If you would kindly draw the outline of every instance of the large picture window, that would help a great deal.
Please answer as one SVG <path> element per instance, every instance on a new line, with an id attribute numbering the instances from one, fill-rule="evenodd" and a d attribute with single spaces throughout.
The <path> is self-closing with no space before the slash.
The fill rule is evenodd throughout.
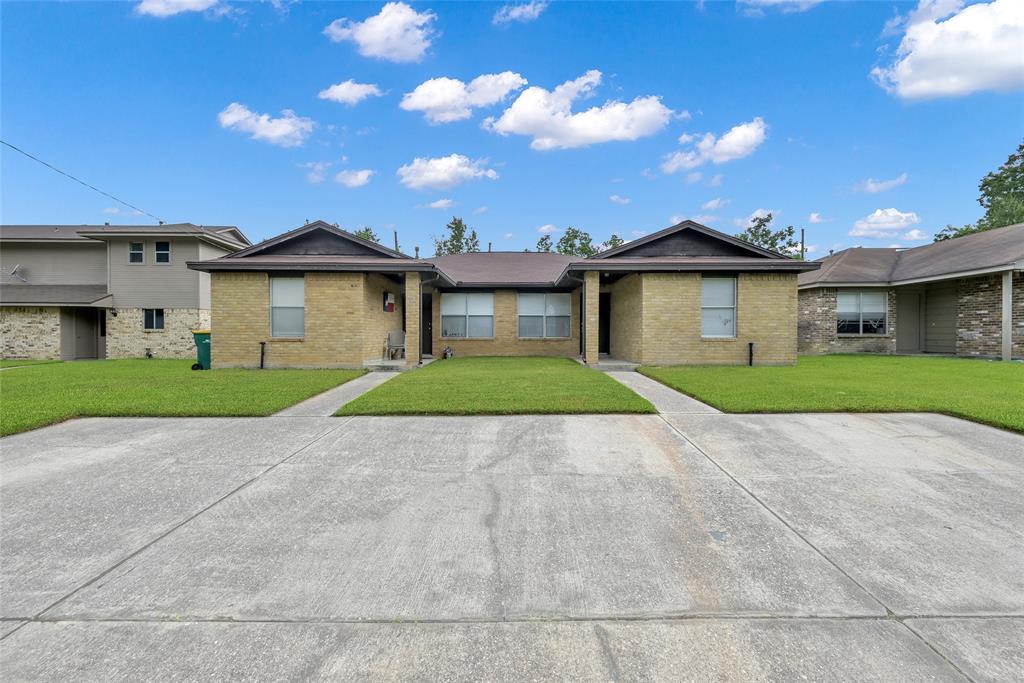
<path id="1" fill-rule="evenodd" d="M 887 293 L 883 291 L 840 291 L 837 296 L 837 333 L 845 334 L 882 335 L 886 333 L 886 325 Z"/>
<path id="2" fill-rule="evenodd" d="M 519 293 L 518 298 L 518 337 L 523 338 L 569 338 L 571 323 L 571 295 L 567 293 Z"/>
<path id="3" fill-rule="evenodd" d="M 453 338 L 494 338 L 494 296 L 490 293 L 442 293 L 441 298 L 441 336 Z"/>
<path id="4" fill-rule="evenodd" d="M 732 338 L 736 336 L 736 277 L 702 277 L 701 308 L 701 333 L 703 337 Z"/>
<path id="5" fill-rule="evenodd" d="M 301 338 L 304 334 L 304 277 L 271 277 L 270 282 L 271 316 L 271 337 L 288 337 Z"/>

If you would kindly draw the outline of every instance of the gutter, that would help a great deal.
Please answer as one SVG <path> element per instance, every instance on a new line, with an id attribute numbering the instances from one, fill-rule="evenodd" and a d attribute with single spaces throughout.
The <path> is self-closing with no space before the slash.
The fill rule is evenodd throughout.
<path id="1" fill-rule="evenodd" d="M 821 280 L 806 284 L 798 285 L 798 289 L 829 288 L 865 288 L 902 286 L 935 282 L 972 277 L 981 275 L 1024 270 L 1024 261 L 1018 261 L 1012 263 L 986 268 L 955 272 L 909 279 L 882 281 L 846 282 L 841 281 L 833 282 Z"/>

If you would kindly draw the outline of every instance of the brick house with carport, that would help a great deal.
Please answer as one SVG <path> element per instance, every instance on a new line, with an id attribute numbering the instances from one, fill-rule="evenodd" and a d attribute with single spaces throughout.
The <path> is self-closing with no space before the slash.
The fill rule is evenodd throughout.
<path id="1" fill-rule="evenodd" d="M 543 355 L 576 358 L 595 364 L 603 357 L 646 364 L 748 363 L 752 344 L 756 364 L 792 364 L 797 357 L 797 274 L 819 267 L 757 247 L 689 220 L 589 258 L 530 252 L 482 252 L 430 258 L 412 258 L 318 220 L 244 250 L 213 260 L 190 262 L 188 267 L 211 274 L 214 367 L 360 367 L 381 362 L 388 333 L 404 331 L 408 366 L 450 347 L 456 355 Z"/>
<path id="2" fill-rule="evenodd" d="M 854 248 L 841 251 L 820 260 L 821 269 L 799 275 L 799 347 L 801 353 L 932 353 L 1003 359 L 1024 358 L 1024 223 L 908 249 L 886 248 Z"/>

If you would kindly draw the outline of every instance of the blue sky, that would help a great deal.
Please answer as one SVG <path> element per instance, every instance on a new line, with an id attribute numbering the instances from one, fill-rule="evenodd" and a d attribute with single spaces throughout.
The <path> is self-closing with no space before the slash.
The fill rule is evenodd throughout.
<path id="1" fill-rule="evenodd" d="M 217 0 L 150 0 L 140 3 L 6 3 L 2 4 L 2 138 L 168 221 L 237 225 L 257 241 L 319 217 L 352 230 L 368 224 L 387 238 L 397 229 L 403 250 L 429 246 L 452 215 L 460 215 L 498 250 L 531 248 L 542 233 L 577 225 L 601 241 L 614 232 L 628 239 L 660 229 L 685 216 L 733 234 L 758 210 L 773 210 L 781 223 L 805 228 L 816 257 L 831 248 L 920 244 L 943 226 L 977 220 L 977 181 L 1007 158 L 1024 136 L 1024 3 L 927 0 L 923 3 L 748 0 L 744 3 L 429 3 L 234 3 Z M 151 221 L 3 147 L 1 220 L 6 223 L 143 223 Z"/>

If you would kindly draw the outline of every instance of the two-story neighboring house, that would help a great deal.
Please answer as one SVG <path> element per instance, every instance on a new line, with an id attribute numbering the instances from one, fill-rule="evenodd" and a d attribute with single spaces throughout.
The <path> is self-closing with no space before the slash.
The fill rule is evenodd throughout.
<path id="1" fill-rule="evenodd" d="M 42 359 L 127 358 L 151 356 L 161 358 L 188 358 L 195 354 L 191 330 L 210 326 L 210 274 L 188 269 L 185 262 L 219 257 L 250 246 L 247 238 L 236 227 L 174 224 L 153 226 L 66 225 L 0 225 L 0 357 Z"/>

